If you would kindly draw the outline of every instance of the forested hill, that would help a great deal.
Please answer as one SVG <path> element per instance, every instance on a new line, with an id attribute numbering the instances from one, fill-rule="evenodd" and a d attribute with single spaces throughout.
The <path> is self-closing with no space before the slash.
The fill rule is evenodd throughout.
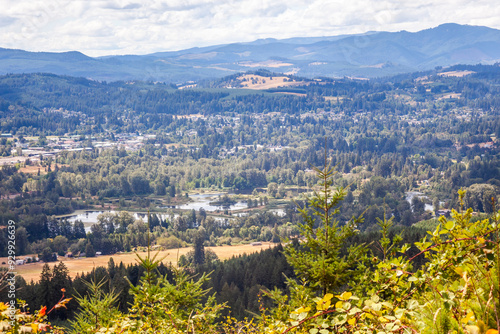
<path id="1" fill-rule="evenodd" d="M 247 81 L 244 74 L 230 76 L 216 81 L 208 81 L 196 88 L 177 89 L 176 85 L 169 85 L 136 81 L 107 83 L 92 81 L 87 79 L 45 74 L 13 74 L 0 76 L 0 111 L 2 120 L 1 131 L 26 134 L 87 134 L 100 133 L 110 130 L 121 132 L 149 132 L 153 129 L 164 128 L 172 123 L 172 116 L 196 114 L 207 116 L 221 113 L 252 114 L 278 112 L 290 115 L 296 115 L 310 111 L 341 112 L 347 115 L 359 112 L 374 112 L 385 115 L 395 113 L 407 114 L 415 110 L 421 116 L 438 111 L 445 112 L 454 107 L 479 107 L 482 111 L 497 110 L 500 104 L 498 92 L 499 66 L 461 66 L 369 81 L 345 79 L 310 80 L 298 77 L 284 76 L 282 87 L 261 90 L 247 89 L 249 81 L 271 82 L 277 78 L 273 73 L 265 71 L 254 72 Z M 229 89 L 224 87 L 239 87 L 242 89 Z"/>
<path id="2" fill-rule="evenodd" d="M 429 70 L 439 66 L 448 66 L 461 63 L 468 64 L 492 64 L 500 60 L 500 31 L 486 27 L 451 24 L 444 24 L 437 27 L 417 32 L 368 32 L 364 34 L 309 38 L 294 38 L 283 40 L 268 39 L 247 43 L 238 43 L 183 50 L 172 52 L 160 52 L 142 56 L 134 55 L 112 56 L 93 58 L 77 52 L 54 53 L 46 52 L 29 52 L 21 50 L 0 49 L 0 74 L 13 73 L 30 73 L 41 72 L 82 77 L 105 81 L 132 80 L 157 81 L 171 83 L 178 83 L 218 78 L 255 68 L 260 68 L 312 78 L 321 76 L 330 77 L 342 77 L 346 76 L 371 78 L 423 70 Z"/>

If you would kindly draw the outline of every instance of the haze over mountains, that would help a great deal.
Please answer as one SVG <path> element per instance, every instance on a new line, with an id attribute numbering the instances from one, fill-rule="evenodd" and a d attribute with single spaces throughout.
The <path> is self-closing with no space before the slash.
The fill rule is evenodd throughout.
<path id="1" fill-rule="evenodd" d="M 363 34 L 326 37 L 296 38 L 281 40 L 271 39 L 259 40 L 249 43 L 238 43 L 143 55 L 110 56 L 93 58 L 76 51 L 60 53 L 36 52 L 0 48 L 0 74 L 41 72 L 82 77 L 105 81 L 130 80 L 160 81 L 178 83 L 203 79 L 223 77 L 234 73 L 263 68 L 271 71 L 307 77 L 342 77 L 347 76 L 369 78 L 432 69 L 438 66 L 448 66 L 458 64 L 492 64 L 500 61 L 500 30 L 479 26 L 472 26 L 453 24 L 444 24 L 437 27 L 413 33 L 405 31 L 397 32 L 370 32 Z"/>

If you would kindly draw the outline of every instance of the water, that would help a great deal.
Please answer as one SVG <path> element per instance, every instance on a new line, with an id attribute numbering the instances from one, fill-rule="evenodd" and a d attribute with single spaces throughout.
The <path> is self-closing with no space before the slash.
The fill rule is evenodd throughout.
<path id="1" fill-rule="evenodd" d="M 410 191 L 405 193 L 406 195 L 406 199 L 411 206 L 412 200 L 416 195 L 419 199 L 425 200 L 423 201 L 428 200 L 428 197 L 422 193 L 417 191 Z M 434 209 L 432 205 L 425 203 L 424 210 L 427 211 L 434 211 Z"/>
<path id="2" fill-rule="evenodd" d="M 220 199 L 219 198 L 228 194 L 222 193 L 213 193 L 211 194 L 200 194 L 190 195 L 191 202 L 182 205 L 174 206 L 164 206 L 159 208 L 175 208 L 185 210 L 192 210 L 199 211 L 202 207 L 206 212 L 211 212 L 229 210 L 237 210 L 249 208 L 246 202 L 239 201 L 233 205 L 227 206 L 217 206 L 209 204 Z"/>
<path id="3" fill-rule="evenodd" d="M 120 211 L 108 210 L 103 210 L 101 211 L 77 211 L 78 213 L 69 216 L 59 217 L 59 219 L 66 218 L 69 222 L 73 223 L 78 220 L 82 221 L 85 227 L 85 232 L 90 232 L 90 227 L 98 222 L 98 216 L 103 213 L 108 213 L 115 214 Z M 135 220 L 141 220 L 146 221 L 147 217 L 147 213 L 135 212 L 128 212 L 133 216 Z M 157 214 L 163 220 L 178 216 L 179 215 Z"/>
<path id="4" fill-rule="evenodd" d="M 240 201 L 234 204 L 227 207 L 223 206 L 218 206 L 210 205 L 209 203 L 219 200 L 219 198 L 227 194 L 224 193 L 218 193 L 214 194 L 201 194 L 191 195 L 190 198 L 193 201 L 180 206 L 176 207 L 183 210 L 191 210 L 193 209 L 197 211 L 201 208 L 208 212 L 222 211 L 227 210 L 236 210 L 249 208 L 248 207 L 247 203 Z"/>
<path id="5" fill-rule="evenodd" d="M 285 210 L 283 209 L 273 209 L 268 211 L 280 217 L 284 217 L 286 214 Z"/>
<path id="6" fill-rule="evenodd" d="M 210 205 L 209 203 L 220 199 L 218 198 L 227 195 L 224 193 L 196 194 L 190 196 L 191 202 L 177 206 L 172 205 L 160 207 L 164 209 L 175 208 L 185 210 L 193 210 L 197 211 L 201 208 L 208 212 L 245 209 L 248 208 L 247 202 L 240 201 L 228 207 Z M 77 220 L 81 220 L 84 224 L 86 231 L 90 232 L 90 226 L 98 222 L 98 216 L 101 214 L 106 212 L 114 214 L 119 212 L 114 210 L 97 210 L 93 211 L 77 211 L 77 213 L 63 217 L 73 224 Z M 146 213 L 128 212 L 137 220 L 139 219 L 146 220 Z M 174 218 L 178 217 L 178 214 L 171 215 L 167 214 L 159 214 L 162 220 Z M 235 215 L 240 217 L 245 216 L 245 213 L 235 213 Z"/>

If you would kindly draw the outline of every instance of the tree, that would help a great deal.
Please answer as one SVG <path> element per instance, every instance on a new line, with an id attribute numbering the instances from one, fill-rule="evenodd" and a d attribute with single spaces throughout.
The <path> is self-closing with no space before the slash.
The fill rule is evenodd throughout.
<path id="1" fill-rule="evenodd" d="M 50 247 L 45 247 L 43 250 L 41 255 L 39 255 L 41 260 L 44 262 L 50 262 L 57 261 L 57 257 Z"/>
<path id="2" fill-rule="evenodd" d="M 144 273 L 136 286 L 130 284 L 130 290 L 134 300 L 130 307 L 128 314 L 119 314 L 113 322 L 114 333 L 160 333 L 179 334 L 187 332 L 202 333 L 218 333 L 217 327 L 217 320 L 225 306 L 216 303 L 215 296 L 207 296 L 208 290 L 203 288 L 210 278 L 205 273 L 197 279 L 188 275 L 185 270 L 172 268 L 173 278 L 168 280 L 166 276 L 158 275 L 158 269 L 161 259 L 157 259 L 157 254 L 151 256 L 148 249 L 148 254 L 144 259 L 137 255 L 140 264 L 144 269 Z M 98 331 L 96 327 L 93 333 Z M 103 328 L 101 323 L 99 328 Z"/>
<path id="3" fill-rule="evenodd" d="M 354 218 L 342 225 L 334 216 L 339 213 L 339 206 L 346 195 L 346 188 L 339 186 L 333 189 L 333 176 L 337 173 L 326 161 L 325 157 L 324 169 L 314 168 L 320 181 L 320 190 L 315 191 L 313 196 L 308 200 L 310 210 L 306 207 L 298 208 L 304 222 L 299 224 L 300 233 L 304 239 L 302 243 L 290 243 L 285 249 L 286 258 L 293 267 L 298 276 L 306 280 L 314 288 L 318 288 L 324 294 L 328 291 L 335 291 L 347 284 L 355 282 L 359 277 L 360 273 L 365 270 L 363 263 L 366 259 L 367 249 L 365 245 L 356 245 L 345 249 L 344 245 L 348 239 L 358 234 L 357 226 L 362 222 L 362 217 Z"/>
<path id="4" fill-rule="evenodd" d="M 464 200 L 467 207 L 470 207 L 474 209 L 474 211 L 490 213 L 494 211 L 492 203 L 500 192 L 499 188 L 489 184 L 474 184 L 467 188 L 466 191 Z"/>
<path id="5" fill-rule="evenodd" d="M 86 233 L 84 225 L 82 221 L 81 220 L 77 220 L 74 222 L 73 229 L 73 235 L 75 239 L 85 238 L 86 237 Z"/>
<path id="6" fill-rule="evenodd" d="M 96 252 L 95 252 L 94 248 L 90 242 L 87 244 L 85 249 L 86 257 L 94 257 L 96 256 Z"/>
<path id="7" fill-rule="evenodd" d="M 272 182 L 268 184 L 268 187 L 267 192 L 270 196 L 275 197 L 278 191 L 278 187 L 277 183 L 273 182 Z"/>
<path id="8" fill-rule="evenodd" d="M 424 213 L 425 211 L 425 204 L 418 196 L 414 196 L 412 199 L 412 207 L 413 211 L 416 215 L 420 215 Z"/>
<path id="9" fill-rule="evenodd" d="M 70 321 L 72 329 L 70 333 L 78 334 L 85 333 L 96 333 L 99 327 L 107 327 L 112 325 L 120 314 L 116 306 L 116 301 L 119 295 L 112 291 L 106 293 L 103 288 L 106 282 L 104 279 L 97 283 L 93 281 L 89 282 L 83 281 L 83 282 L 87 289 L 87 295 L 82 296 L 77 293 L 75 300 L 79 303 L 80 308 L 74 320 Z"/>
<path id="10" fill-rule="evenodd" d="M 62 236 L 56 236 L 53 241 L 52 246 L 53 251 L 57 253 L 58 255 L 63 256 L 65 255 L 68 248 L 68 240 L 66 237 Z"/>
<path id="11" fill-rule="evenodd" d="M 42 269 L 42 270 L 40 277 L 39 286 L 39 291 L 37 291 L 37 304 L 40 305 L 46 305 L 48 304 L 51 292 L 51 286 L 50 282 L 52 278 L 52 272 L 49 265 L 45 263 Z"/>
<path id="12" fill-rule="evenodd" d="M 204 246 L 205 236 L 205 232 L 203 227 L 200 227 L 194 239 L 194 243 L 193 250 L 194 251 L 193 258 L 193 264 L 197 266 L 197 265 L 201 265 L 205 263 L 205 250 Z"/>
<path id="13" fill-rule="evenodd" d="M 15 237 L 16 245 L 16 249 L 17 253 L 15 254 L 23 255 L 28 253 L 30 249 L 28 239 L 28 234 L 25 227 L 20 227 L 16 229 L 15 233 L 16 239 Z"/>

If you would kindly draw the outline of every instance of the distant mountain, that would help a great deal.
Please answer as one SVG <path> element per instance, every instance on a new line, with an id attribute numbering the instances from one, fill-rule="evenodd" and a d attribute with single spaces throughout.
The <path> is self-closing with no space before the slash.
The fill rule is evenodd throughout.
<path id="1" fill-rule="evenodd" d="M 63 75 L 78 76 L 107 81 L 128 80 L 162 81 L 175 83 L 222 77 L 235 73 L 263 68 L 272 71 L 307 77 L 376 77 L 431 69 L 437 66 L 448 66 L 458 64 L 491 64 L 500 61 L 500 30 L 485 27 L 453 24 L 444 24 L 437 27 L 413 33 L 405 31 L 395 32 L 369 32 L 365 34 L 307 38 L 303 37 L 280 40 L 272 39 L 265 39 L 247 43 L 238 43 L 190 49 L 172 52 L 162 52 L 141 56 L 134 55 L 98 57 L 92 58 L 78 52 L 53 53 L 45 52 L 32 52 L 0 48 L 0 74 L 44 72 Z"/>

